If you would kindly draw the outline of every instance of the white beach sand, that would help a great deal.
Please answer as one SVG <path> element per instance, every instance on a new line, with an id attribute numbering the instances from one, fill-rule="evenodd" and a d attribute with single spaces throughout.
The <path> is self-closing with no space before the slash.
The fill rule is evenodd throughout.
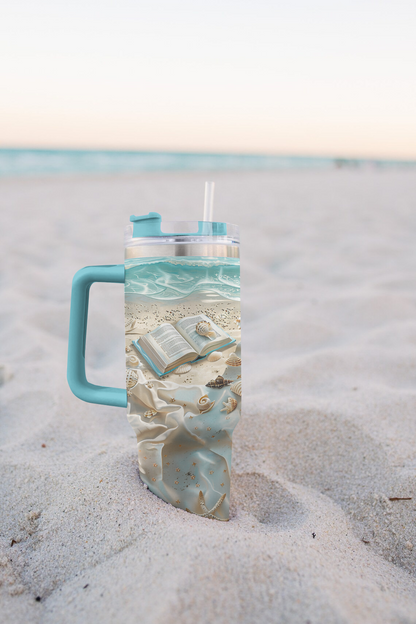
<path id="1" fill-rule="evenodd" d="M 242 418 L 234 434 L 231 520 L 227 524 L 199 518 L 165 504 L 145 489 L 138 477 L 136 441 L 123 409 L 81 403 L 71 393 L 65 380 L 71 276 L 85 265 L 123 262 L 123 229 L 130 215 L 158 211 L 167 219 L 200 217 L 205 174 L 193 173 L 1 181 L 1 415 L 0 620 L 5 623 L 220 623 L 416 623 L 416 172 L 359 170 L 216 174 L 216 217 L 242 225 L 242 309 L 244 396 Z M 88 349 L 89 377 L 92 382 L 123 387 L 125 372 L 123 291 L 120 285 L 95 285 L 92 289 Z"/>
<path id="2" fill-rule="evenodd" d="M 133 303 L 125 303 L 125 319 L 127 323 L 135 322 L 134 328 L 125 334 L 125 347 L 130 350 L 126 353 L 126 366 L 131 368 L 127 361 L 130 354 L 139 358 L 140 368 L 147 380 L 157 378 L 154 371 L 135 347 L 133 343 L 149 332 L 159 327 L 162 322 L 168 322 L 174 325 L 182 318 L 207 313 L 212 320 L 235 341 L 231 346 L 221 348 L 219 352 L 220 359 L 210 363 L 207 359 L 193 363 L 190 372 L 180 375 L 175 370 L 162 379 L 188 384 L 199 384 L 205 386 L 206 382 L 214 379 L 219 375 L 223 375 L 227 365 L 225 361 L 236 348 L 241 339 L 241 324 L 237 322 L 241 314 L 239 301 L 225 300 L 221 298 L 216 301 L 209 301 L 208 305 L 202 294 L 198 293 L 195 297 L 187 297 L 184 303 L 174 302 L 167 303 L 148 300 L 148 307 L 145 320 L 140 306 Z"/>

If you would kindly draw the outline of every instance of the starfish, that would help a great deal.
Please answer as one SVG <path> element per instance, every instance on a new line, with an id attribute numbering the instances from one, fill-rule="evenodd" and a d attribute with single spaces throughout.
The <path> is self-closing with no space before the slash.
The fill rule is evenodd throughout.
<path id="1" fill-rule="evenodd" d="M 212 509 L 208 510 L 208 509 L 205 503 L 205 498 L 201 490 L 199 493 L 198 501 L 203 513 L 199 514 L 193 514 L 198 516 L 212 519 L 216 519 L 220 521 L 227 521 L 227 519 L 218 518 L 214 513 L 221 505 L 226 497 L 225 493 L 222 495 Z M 193 513 L 187 507 L 186 509 L 189 513 Z"/>

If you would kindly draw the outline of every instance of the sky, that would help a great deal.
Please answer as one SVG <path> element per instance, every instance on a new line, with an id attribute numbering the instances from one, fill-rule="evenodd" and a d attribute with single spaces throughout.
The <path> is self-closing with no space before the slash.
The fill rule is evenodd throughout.
<path id="1" fill-rule="evenodd" d="M 90 148 L 377 157 L 384 158 L 416 158 L 416 0 L 285 0 L 209 0 L 110 0 L 16 0 L 3 2 L 0 23 L 0 147 L 39 147 Z"/>

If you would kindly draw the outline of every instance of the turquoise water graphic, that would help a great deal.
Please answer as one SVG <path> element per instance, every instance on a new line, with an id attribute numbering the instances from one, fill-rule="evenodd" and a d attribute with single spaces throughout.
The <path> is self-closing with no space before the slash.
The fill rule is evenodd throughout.
<path id="1" fill-rule="evenodd" d="M 126 151 L 106 150 L 11 149 L 2 148 L 0 152 L 0 177 L 95 173 L 121 173 L 151 171 L 175 171 L 268 170 L 291 169 L 330 169 L 336 167 L 350 167 L 371 166 L 379 168 L 392 167 L 407 167 L 416 165 L 414 161 L 348 159 L 332 157 L 289 156 L 281 155 L 226 154 L 204 153 Z"/>
<path id="2" fill-rule="evenodd" d="M 138 294 L 159 301 L 172 301 L 179 300 L 194 294 L 208 291 L 213 292 L 225 299 L 238 301 L 240 297 L 240 263 L 238 259 L 194 257 L 180 258 L 147 258 L 129 260 L 125 262 L 126 271 L 125 290 L 126 298 Z"/>

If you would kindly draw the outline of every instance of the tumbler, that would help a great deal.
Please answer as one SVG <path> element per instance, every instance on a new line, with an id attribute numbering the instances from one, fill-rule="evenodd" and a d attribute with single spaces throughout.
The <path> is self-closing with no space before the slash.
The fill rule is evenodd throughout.
<path id="1" fill-rule="evenodd" d="M 203 517 L 225 521 L 229 519 L 232 434 L 240 418 L 242 381 L 241 369 L 240 282 L 239 231 L 236 225 L 210 221 L 164 222 L 158 213 L 152 212 L 144 216 L 132 216 L 125 230 L 125 265 L 85 267 L 75 274 L 72 289 L 68 357 L 68 383 L 73 393 L 82 400 L 95 403 L 127 407 L 127 417 L 137 437 L 138 462 L 141 479 L 155 495 L 174 506 Z M 85 373 L 85 351 L 89 290 L 93 282 L 124 282 L 125 304 L 126 389 L 97 386 L 88 382 Z"/>

